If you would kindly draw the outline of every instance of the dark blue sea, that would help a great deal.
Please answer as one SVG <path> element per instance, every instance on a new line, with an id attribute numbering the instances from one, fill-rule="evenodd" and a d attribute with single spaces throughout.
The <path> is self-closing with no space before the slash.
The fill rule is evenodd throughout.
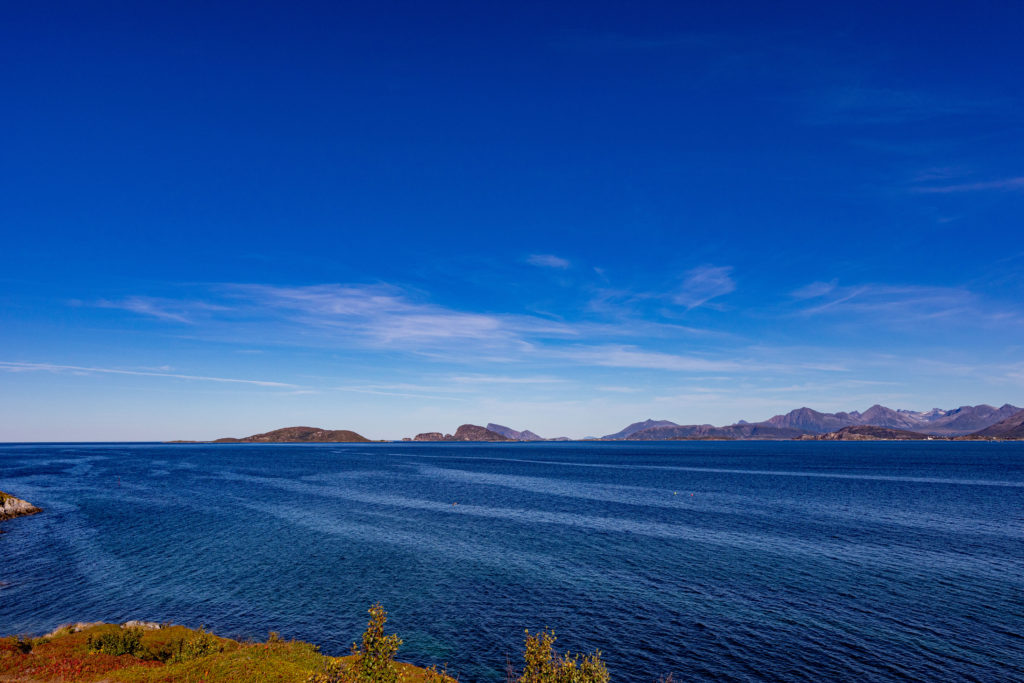
<path id="1" fill-rule="evenodd" d="M 0 488 L 45 508 L 44 514 L 5 522 L 0 540 L 0 633 L 42 633 L 68 621 L 143 619 L 204 626 L 222 635 L 264 639 L 269 631 L 320 644 L 326 653 L 339 654 L 363 632 L 368 605 L 380 600 L 389 612 L 389 628 L 405 639 L 399 658 L 421 664 L 446 662 L 462 681 L 504 681 L 507 657 L 516 663 L 525 629 L 554 628 L 560 648 L 603 651 L 614 681 L 653 681 L 671 672 L 676 680 L 755 681 L 1024 681 L 1024 443 L 681 443 L 658 444 L 64 445 L 0 445 Z"/>

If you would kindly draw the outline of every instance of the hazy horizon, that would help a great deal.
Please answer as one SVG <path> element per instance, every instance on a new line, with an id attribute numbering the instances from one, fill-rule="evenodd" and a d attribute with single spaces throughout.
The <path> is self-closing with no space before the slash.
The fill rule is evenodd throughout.
<path id="1" fill-rule="evenodd" d="M 11 4 L 0 10 L 8 141 L 0 166 L 6 192 L 0 206 L 5 261 L 0 283 L 0 441 L 153 441 L 244 436 L 294 424 L 353 430 L 375 440 L 492 422 L 550 437 L 602 436 L 645 418 L 720 425 L 760 420 L 804 406 L 823 412 L 864 410 L 873 404 L 919 411 L 985 403 L 1024 405 L 1024 137 L 1021 132 L 1024 5 L 930 3 L 784 6 L 563 3 L 499 7 L 441 2 L 419 7 L 381 5 L 293 7 Z"/>

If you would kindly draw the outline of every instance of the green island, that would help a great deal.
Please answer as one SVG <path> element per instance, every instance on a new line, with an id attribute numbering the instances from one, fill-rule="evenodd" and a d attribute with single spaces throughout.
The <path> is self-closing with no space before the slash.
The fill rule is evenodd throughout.
<path id="1" fill-rule="evenodd" d="M 396 634 L 385 635 L 386 612 L 379 603 L 369 608 L 370 620 L 359 644 L 353 644 L 351 654 L 339 657 L 324 656 L 316 645 L 300 641 L 283 639 L 272 631 L 265 642 L 243 642 L 214 635 L 203 628 L 194 629 L 183 626 L 145 622 L 70 624 L 40 638 L 13 636 L 0 638 L 0 681 L 7 683 L 105 682 L 146 683 L 182 682 L 190 683 L 456 683 L 458 679 L 443 666 L 420 667 L 394 660 L 402 641 Z M 526 631 L 522 669 L 509 672 L 508 679 L 520 683 L 607 683 L 610 677 L 599 652 L 587 655 L 560 654 L 554 650 L 555 634 L 545 631 L 535 635 Z"/>

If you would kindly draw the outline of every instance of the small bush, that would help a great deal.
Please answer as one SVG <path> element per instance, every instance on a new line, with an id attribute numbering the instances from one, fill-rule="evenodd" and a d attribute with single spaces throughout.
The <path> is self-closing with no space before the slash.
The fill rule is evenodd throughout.
<path id="1" fill-rule="evenodd" d="M 137 628 L 129 628 L 103 632 L 97 636 L 89 636 L 87 643 L 90 651 L 115 656 L 128 655 L 137 656 L 141 653 L 142 630 Z"/>
<path id="2" fill-rule="evenodd" d="M 518 683 L 609 683 L 609 672 L 600 657 L 601 653 L 597 651 L 589 655 L 572 655 L 568 652 L 561 656 L 552 648 L 556 638 L 553 632 L 544 631 L 536 635 L 532 635 L 526 630 L 524 657 L 525 665 L 522 674 L 518 679 Z"/>
<path id="3" fill-rule="evenodd" d="M 191 636 L 175 641 L 169 651 L 161 652 L 161 658 L 172 663 L 187 662 L 224 651 L 223 646 L 218 639 L 202 627 Z"/>
<path id="4" fill-rule="evenodd" d="M 355 680 L 350 671 L 350 667 L 343 661 L 339 659 L 329 659 L 323 664 L 322 671 L 310 675 L 307 679 L 307 683 L 348 683 Z"/>
<path id="5" fill-rule="evenodd" d="M 384 630 L 387 614 L 383 607 L 378 603 L 370 607 L 368 611 L 371 617 L 366 630 L 363 634 L 361 648 L 357 643 L 352 645 L 352 659 L 347 662 L 339 660 L 329 660 L 321 673 L 311 675 L 308 679 L 308 683 L 396 683 L 400 678 L 394 657 L 402 643 L 396 634 L 385 635 Z"/>
<path id="6" fill-rule="evenodd" d="M 426 683 L 452 683 L 450 682 L 458 683 L 458 678 L 451 675 L 447 669 L 447 665 L 446 663 L 440 671 L 435 665 L 427 668 L 423 680 Z"/>

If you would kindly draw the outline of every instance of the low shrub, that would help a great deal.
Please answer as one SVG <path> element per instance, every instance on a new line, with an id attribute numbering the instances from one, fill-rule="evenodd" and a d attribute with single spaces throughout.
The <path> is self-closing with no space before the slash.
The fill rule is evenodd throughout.
<path id="1" fill-rule="evenodd" d="M 201 626 L 192 636 L 175 641 L 171 647 L 171 653 L 167 660 L 171 663 L 187 662 L 221 652 L 225 649 L 218 639 L 212 634 L 208 632 Z"/>
<path id="2" fill-rule="evenodd" d="M 362 646 L 352 643 L 352 657 L 348 662 L 336 659 L 327 661 L 322 672 L 311 675 L 306 683 L 396 683 L 400 677 L 394 658 L 403 641 L 395 634 L 385 635 L 384 630 L 387 614 L 381 604 L 377 603 L 370 607 L 368 611 L 371 617 L 366 630 L 362 637 Z"/>
<path id="3" fill-rule="evenodd" d="M 522 674 L 517 678 L 518 683 L 609 683 L 609 674 L 599 651 L 586 655 L 566 653 L 560 655 L 553 648 L 556 637 L 553 632 L 545 631 L 532 636 L 527 629 L 525 640 L 524 658 L 525 664 Z"/>
<path id="4" fill-rule="evenodd" d="M 106 631 L 96 636 L 89 636 L 87 643 L 89 651 L 116 656 L 126 655 L 137 656 L 142 652 L 142 630 L 137 628 L 128 628 Z"/>
<path id="5" fill-rule="evenodd" d="M 450 675 L 447 669 L 447 663 L 440 670 L 434 665 L 427 668 L 423 679 L 424 683 L 458 683 L 458 677 Z"/>

